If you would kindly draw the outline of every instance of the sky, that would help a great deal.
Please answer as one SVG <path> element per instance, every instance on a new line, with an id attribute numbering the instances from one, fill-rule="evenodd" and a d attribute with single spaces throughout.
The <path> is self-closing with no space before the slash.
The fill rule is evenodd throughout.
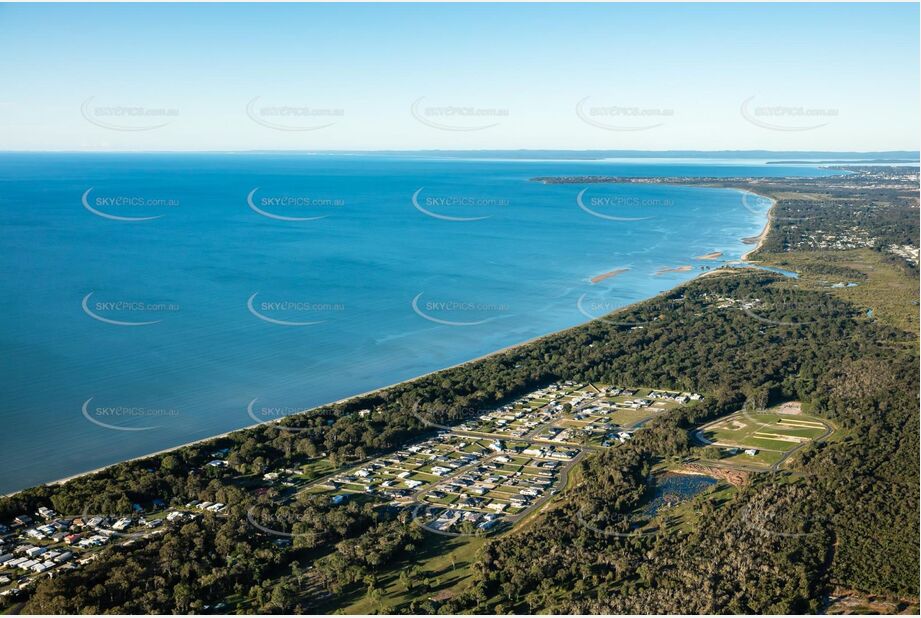
<path id="1" fill-rule="evenodd" d="M 0 150 L 152 151 L 454 149 L 750 149 L 857 151 L 919 149 L 919 5 L 877 4 L 381 4 L 0 5 Z"/>

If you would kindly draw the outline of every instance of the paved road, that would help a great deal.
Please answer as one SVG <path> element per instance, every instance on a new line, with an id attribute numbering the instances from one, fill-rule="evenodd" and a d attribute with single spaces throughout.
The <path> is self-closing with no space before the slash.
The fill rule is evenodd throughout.
<path id="1" fill-rule="evenodd" d="M 467 437 L 493 439 L 497 439 L 506 441 L 510 440 L 514 441 L 517 440 L 556 446 L 576 449 L 599 450 L 607 450 L 603 447 L 595 445 L 568 443 L 535 438 L 517 438 L 506 435 L 481 432 L 467 431 L 452 431 L 454 434 Z M 552 421 L 544 424 L 549 425 Z"/>

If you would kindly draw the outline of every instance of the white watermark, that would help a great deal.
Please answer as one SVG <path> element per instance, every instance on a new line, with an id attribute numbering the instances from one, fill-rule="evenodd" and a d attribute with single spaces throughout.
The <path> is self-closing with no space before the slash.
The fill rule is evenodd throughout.
<path id="1" fill-rule="evenodd" d="M 440 196 L 420 196 L 425 187 L 420 187 L 412 196 L 411 201 L 416 210 L 430 217 L 442 220 L 456 222 L 467 222 L 484 220 L 493 216 L 492 214 L 473 216 L 460 216 L 456 214 L 445 214 L 449 212 L 484 212 L 504 208 L 509 205 L 509 200 L 504 198 L 452 194 Z"/>
<path id="2" fill-rule="evenodd" d="M 674 117 L 674 110 L 669 108 L 628 106 L 624 105 L 590 105 L 589 100 L 593 97 L 587 96 L 580 100 L 576 105 L 576 114 L 582 121 L 591 126 L 610 131 L 630 132 L 650 130 L 663 126 L 666 120 Z"/>
<path id="3" fill-rule="evenodd" d="M 507 314 L 509 306 L 505 304 L 475 302 L 454 300 L 430 301 L 420 302 L 424 292 L 420 292 L 411 301 L 412 311 L 424 319 L 442 325 L 457 327 L 466 327 L 484 324 L 492 321 L 501 316 L 495 314 Z M 487 314 L 485 318 L 474 320 L 449 320 L 444 318 L 450 316 L 469 316 L 473 314 L 480 315 Z M 445 317 L 436 317 L 438 315 Z"/>
<path id="4" fill-rule="evenodd" d="M 276 429 L 292 432 L 301 432 L 308 431 L 310 428 L 292 427 L 279 424 L 282 419 L 295 414 L 299 414 L 305 412 L 305 408 L 299 408 L 272 406 L 261 406 L 257 408 L 256 405 L 258 398 L 253 398 L 247 405 L 246 412 L 249 417 L 257 423 L 261 425 L 266 425 Z"/>
<path id="5" fill-rule="evenodd" d="M 255 302 L 259 292 L 255 292 L 248 299 L 246 304 L 248 311 L 255 317 L 265 322 L 281 326 L 298 327 L 317 325 L 326 322 L 328 318 L 317 320 L 290 320 L 271 317 L 270 313 L 275 313 L 287 315 L 300 315 L 314 317 L 328 316 L 334 313 L 345 311 L 345 305 L 340 303 L 312 302 L 300 299 L 284 299 Z"/>
<path id="6" fill-rule="evenodd" d="M 261 97 L 257 96 L 248 102 L 245 109 L 247 115 L 252 121 L 261 126 L 279 131 L 294 132 L 304 132 L 320 130 L 330 127 L 338 123 L 345 116 L 345 110 L 341 108 L 317 107 L 306 105 L 263 105 L 259 103 Z"/>
<path id="7" fill-rule="evenodd" d="M 140 132 L 154 130 L 165 127 L 171 123 L 179 116 L 179 109 L 170 107 L 150 107 L 135 105 L 99 105 L 94 102 L 95 97 L 90 97 L 81 104 L 80 112 L 83 118 L 94 125 L 108 130 L 126 132 Z"/>
<path id="8" fill-rule="evenodd" d="M 120 194 L 104 196 L 96 196 L 91 199 L 90 194 L 95 190 L 92 186 L 82 194 L 81 203 L 85 209 L 96 216 L 110 220 L 125 222 L 133 222 L 155 220 L 161 218 L 164 214 L 150 215 L 143 215 L 115 214 L 109 211 L 117 211 L 124 214 L 138 208 L 142 211 L 170 209 L 180 206 L 179 200 L 174 198 L 156 197 L 145 196 L 136 194 Z"/>
<path id="9" fill-rule="evenodd" d="M 90 397 L 81 405 L 81 411 L 84 418 L 95 425 L 111 430 L 122 431 L 144 431 L 156 429 L 160 426 L 129 426 L 114 424 L 99 419 L 113 420 L 124 419 L 157 419 L 167 417 L 177 417 L 180 413 L 178 409 L 161 407 L 125 406 L 121 405 L 113 406 L 91 406 L 94 397 Z"/>
<path id="10" fill-rule="evenodd" d="M 179 304 L 169 302 L 153 302 L 134 299 L 124 299 L 89 302 L 95 292 L 91 291 L 82 298 L 81 306 L 84 313 L 95 320 L 111 325 L 129 327 L 153 325 L 161 322 L 162 318 L 154 320 L 130 320 L 116 319 L 105 316 L 114 314 L 119 315 L 128 315 L 152 313 L 159 314 L 170 312 L 176 312 L 180 310 Z"/>
<path id="11" fill-rule="evenodd" d="M 608 214 L 598 209 L 607 209 L 611 212 L 618 212 L 617 209 L 656 208 L 674 206 L 674 201 L 667 199 L 626 197 L 618 196 L 599 196 L 586 198 L 587 188 L 580 190 L 576 197 L 577 206 L 583 211 L 595 217 L 606 220 L 624 222 L 634 222 L 652 219 L 652 216 L 638 217 L 628 217 L 620 215 Z"/>
<path id="12" fill-rule="evenodd" d="M 247 204 L 252 211 L 266 218 L 289 222 L 299 222 L 320 220 L 326 218 L 329 214 L 314 214 L 310 216 L 294 216 L 290 214 L 278 214 L 278 211 L 305 213 L 317 213 L 320 209 L 327 210 L 343 207 L 345 203 L 343 199 L 301 195 L 261 196 L 257 199 L 256 194 L 260 189 L 256 187 L 249 192 L 246 199 Z"/>
<path id="13" fill-rule="evenodd" d="M 746 121 L 757 127 L 780 132 L 795 132 L 815 130 L 827 126 L 830 119 L 838 118 L 839 112 L 838 108 L 812 108 L 801 106 L 778 105 L 762 106 L 757 106 L 752 103 L 756 97 L 753 95 L 743 101 L 740 107 L 740 113 Z"/>
<path id="14" fill-rule="evenodd" d="M 415 99 L 410 108 L 410 113 L 417 121 L 429 127 L 444 131 L 463 132 L 479 131 L 496 127 L 509 117 L 509 112 L 508 108 L 480 107 L 465 105 L 424 105 L 425 96 Z"/>

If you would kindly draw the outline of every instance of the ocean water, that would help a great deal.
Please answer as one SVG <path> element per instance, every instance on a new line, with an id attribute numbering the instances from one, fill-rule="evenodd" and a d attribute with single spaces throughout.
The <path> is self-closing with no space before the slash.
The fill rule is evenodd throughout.
<path id="1" fill-rule="evenodd" d="M 566 327 L 654 295 L 719 264 L 694 258 L 718 250 L 731 262 L 751 248 L 739 240 L 761 232 L 769 202 L 731 190 L 648 185 L 613 186 L 549 185 L 529 181 L 537 175 L 616 175 L 795 176 L 833 173 L 815 168 L 734 161 L 538 161 L 456 159 L 415 156 L 252 154 L 6 154 L 0 154 L 0 289 L 3 397 L 0 403 L 0 492 L 12 491 L 281 416 L 433 371 Z M 593 276 L 621 269 L 622 274 L 592 284 Z"/>

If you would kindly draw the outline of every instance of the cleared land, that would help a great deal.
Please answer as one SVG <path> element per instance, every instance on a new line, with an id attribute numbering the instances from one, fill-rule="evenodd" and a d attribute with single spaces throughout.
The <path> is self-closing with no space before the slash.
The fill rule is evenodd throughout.
<path id="1" fill-rule="evenodd" d="M 831 426 L 821 418 L 804 414 L 788 406 L 757 412 L 739 412 L 703 426 L 697 432 L 697 437 L 702 443 L 719 447 L 721 454 L 720 463 L 753 464 L 768 467 L 776 465 L 801 446 L 817 439 L 825 437 L 832 431 Z M 754 453 L 745 453 L 752 448 Z"/>

